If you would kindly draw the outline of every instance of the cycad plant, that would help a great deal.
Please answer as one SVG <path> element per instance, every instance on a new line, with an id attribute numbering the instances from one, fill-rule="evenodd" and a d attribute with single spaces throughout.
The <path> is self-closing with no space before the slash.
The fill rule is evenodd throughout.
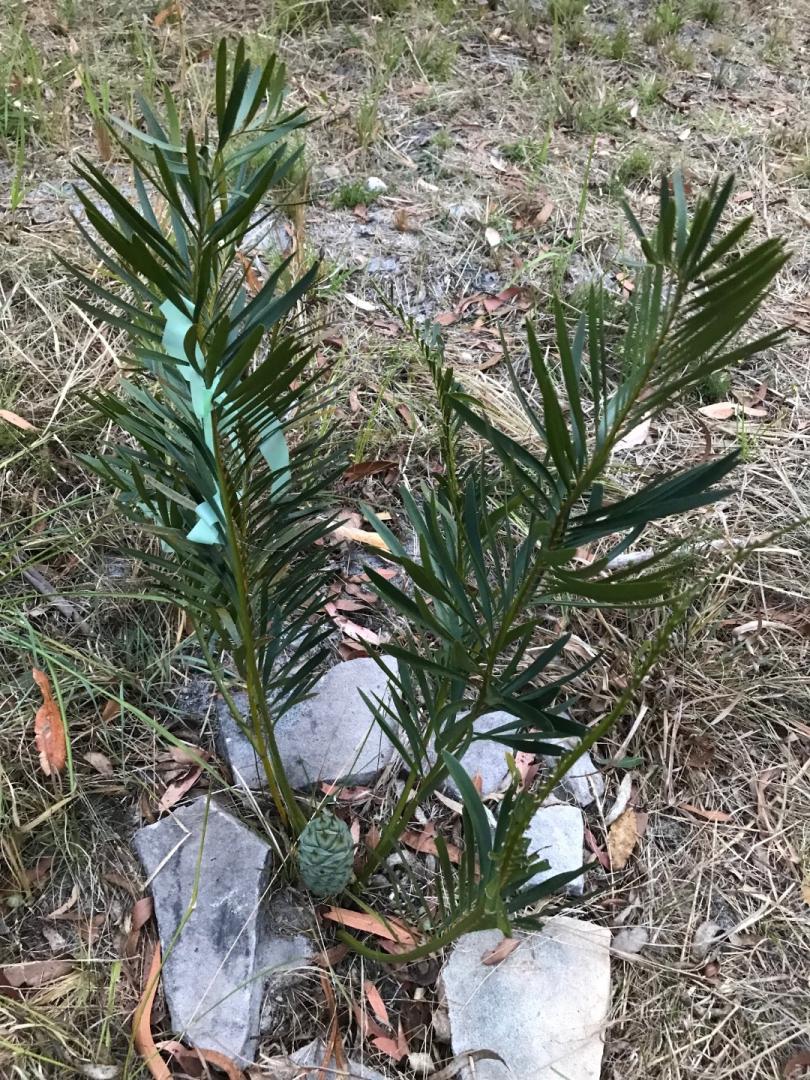
<path id="1" fill-rule="evenodd" d="M 657 229 L 649 236 L 627 207 L 627 215 L 642 250 L 624 333 L 610 343 L 603 289 L 592 288 L 585 311 L 571 334 L 561 304 L 555 300 L 556 354 L 544 353 L 530 324 L 526 327 L 530 376 L 522 381 L 507 355 L 513 389 L 540 449 L 518 442 L 491 423 L 482 407 L 457 385 L 436 337 L 419 339 L 441 409 L 441 475 L 433 485 L 401 492 L 406 529 L 417 538 L 415 557 L 369 509 L 365 512 L 409 580 L 403 588 L 369 568 L 376 592 L 404 618 L 407 628 L 386 652 L 399 663 L 390 702 L 373 702 L 380 723 L 398 749 L 408 771 L 403 790 L 362 875 L 385 873 L 386 859 L 414 812 L 449 775 L 464 801 L 464 851 L 460 867 L 452 868 L 446 844 L 436 838 L 441 880 L 412 918 L 429 929 L 426 942 L 401 958 L 421 956 L 470 929 L 536 924 L 536 903 L 564 885 L 572 874 L 530 884 L 548 865 L 527 851 L 526 830 L 533 816 L 570 766 L 620 717 L 700 587 L 692 535 L 665 543 L 642 560 L 617 560 L 651 523 L 704 506 L 729 492 L 721 485 L 737 462 L 737 451 L 651 479 L 612 498 L 611 456 L 620 439 L 722 370 L 778 343 L 782 330 L 744 341 L 740 337 L 787 257 L 782 242 L 775 238 L 743 251 L 750 218 L 723 232 L 718 226 L 733 184 L 713 185 L 689 217 L 682 178 L 662 181 Z M 567 691 L 588 666 L 560 673 L 558 662 L 570 637 L 565 633 L 538 649 L 537 626 L 570 607 L 647 608 L 655 605 L 669 608 L 658 633 L 635 659 L 634 679 L 606 717 L 589 730 L 569 717 Z M 512 759 L 513 782 L 493 814 L 462 765 L 464 752 L 477 739 L 495 740 L 506 750 L 556 756 L 560 764 L 536 791 L 525 791 Z M 511 718 L 494 730 L 476 730 L 476 720 L 497 709 Z M 482 455 L 464 454 L 471 431 L 485 444 Z M 577 558 L 587 546 L 592 558 Z"/>
<path id="2" fill-rule="evenodd" d="M 290 152 L 285 139 L 306 124 L 301 111 L 284 112 L 285 74 L 275 59 L 254 67 L 240 42 L 231 61 L 223 41 L 216 59 L 215 126 L 196 138 L 192 127 L 182 130 L 176 103 L 167 90 L 163 125 L 147 101 L 141 101 L 144 131 L 117 122 L 110 128 L 133 166 L 134 203 L 86 159 L 77 170 L 97 199 L 77 188 L 87 219 L 104 245 L 78 224 L 90 248 L 113 279 L 129 288 L 126 296 L 72 266 L 83 285 L 103 306 L 81 301 L 86 311 L 129 334 L 136 374 L 122 380 L 120 395 L 104 394 L 95 403 L 131 440 L 88 464 L 120 493 L 120 505 L 158 539 L 157 547 L 140 553 L 162 591 L 186 611 L 200 646 L 238 723 L 245 727 L 264 766 L 280 821 L 297 833 L 306 820 L 283 771 L 273 731 L 278 718 L 309 691 L 322 658 L 323 623 L 312 618 L 322 605 L 326 550 L 317 544 L 331 528 L 324 500 L 341 464 L 332 453 L 326 465 L 320 448 L 328 433 L 324 423 L 306 423 L 325 405 L 315 392 L 311 339 L 294 319 L 296 308 L 314 286 L 316 266 L 291 283 L 291 260 L 280 259 L 261 288 L 251 290 L 245 236 L 279 210 L 265 201 L 295 166 L 301 150 Z M 246 723 L 234 702 L 216 657 L 228 653 L 248 691 L 250 715 Z M 314 431 L 290 444 L 285 433 L 293 422 L 299 432 Z"/>
<path id="3" fill-rule="evenodd" d="M 527 849 L 526 830 L 538 808 L 572 762 L 620 716 L 686 610 L 696 587 L 695 550 L 688 530 L 641 561 L 614 563 L 651 523 L 701 507 L 719 497 L 738 455 L 731 453 L 621 491 L 610 467 L 613 451 L 624 436 L 718 372 L 778 342 L 780 331 L 752 341 L 740 338 L 787 255 L 775 238 L 743 250 L 749 219 L 723 231 L 719 224 L 733 185 L 713 186 L 689 216 L 683 183 L 662 181 L 657 228 L 650 235 L 629 215 L 642 252 L 623 330 L 611 325 L 600 288 L 592 289 L 585 312 L 573 329 L 555 300 L 556 350 L 547 354 L 527 327 L 528 378 L 507 362 L 517 400 L 535 434 L 528 445 L 497 429 L 479 403 L 459 388 L 435 335 L 417 335 L 439 405 L 441 472 L 433 484 L 400 492 L 405 544 L 370 511 L 366 513 L 408 581 L 401 586 L 370 568 L 367 573 L 398 626 L 379 663 L 397 662 L 388 699 L 368 702 L 400 755 L 405 777 L 395 804 L 348 897 L 406 920 L 421 940 L 402 959 L 428 954 L 470 929 L 535 924 L 539 903 L 573 875 L 532 883 L 547 865 Z M 174 100 L 166 94 L 164 125 L 143 102 L 145 131 L 122 126 L 115 135 L 134 167 L 134 203 L 87 161 L 79 171 L 96 198 L 77 192 L 99 241 L 81 227 L 103 270 L 96 278 L 74 271 L 103 306 L 82 301 L 90 314 L 126 331 L 134 345 L 134 372 L 97 404 L 130 439 L 89 464 L 120 493 L 121 505 L 156 537 L 153 547 L 140 553 L 165 595 L 183 607 L 234 718 L 244 725 L 263 763 L 281 827 L 300 840 L 301 878 L 318 895 L 346 888 L 353 870 L 350 831 L 328 811 L 309 816 L 290 788 L 274 737 L 275 722 L 312 687 L 329 627 L 323 609 L 329 490 L 341 466 L 327 424 L 312 415 L 324 408 L 301 304 L 313 286 L 315 269 L 294 281 L 283 259 L 253 295 L 244 268 L 246 232 L 266 213 L 265 196 L 296 164 L 284 141 L 305 119 L 283 111 L 283 70 L 273 61 L 253 68 L 239 44 L 231 63 L 223 43 L 216 62 L 215 129 L 183 133 Z M 574 686 L 586 668 L 564 669 L 565 633 L 539 647 L 538 626 L 571 607 L 646 608 L 667 606 L 660 630 L 635 659 L 633 679 L 609 713 L 590 729 L 569 714 Z M 442 837 L 436 837 L 438 875 L 414 889 L 406 862 L 389 858 L 417 811 L 450 778 L 463 803 L 463 848 L 456 866 Z M 472 742 L 485 737 L 502 745 L 513 780 L 494 808 L 485 803 L 462 762 Z M 525 791 L 511 752 L 553 755 L 560 763 L 538 789 Z M 249 694 L 250 716 L 243 722 L 217 658 L 227 652 Z M 509 719 L 485 733 L 476 721 L 497 709 Z M 129 291 L 108 288 L 104 271 Z M 354 947 L 382 958 L 351 936 Z"/>

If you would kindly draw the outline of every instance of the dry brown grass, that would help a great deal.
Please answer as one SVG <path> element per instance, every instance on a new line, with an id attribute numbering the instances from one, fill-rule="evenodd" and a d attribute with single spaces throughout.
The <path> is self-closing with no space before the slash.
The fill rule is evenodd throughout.
<path id="1" fill-rule="evenodd" d="M 617 203 L 622 162 L 641 144 L 656 167 L 682 165 L 695 190 L 717 173 L 737 173 L 736 214 L 754 213 L 760 235 L 788 235 L 795 253 L 761 319 L 767 327 L 798 318 L 802 326 L 782 348 L 733 374 L 729 387 L 707 387 L 706 400 L 767 385 L 767 420 L 746 426 L 708 421 L 713 451 L 740 443 L 745 454 L 737 495 L 705 514 L 706 531 L 738 541 L 765 535 L 810 513 L 809 187 L 806 42 L 807 4 L 728 2 L 719 28 L 688 21 L 676 42 L 645 46 L 639 33 L 649 5 L 629 3 L 630 53 L 618 61 L 609 57 L 616 28 L 605 11 L 588 10 L 580 43 L 567 45 L 526 5 L 491 12 L 476 5 L 386 14 L 318 5 L 194 4 L 181 24 L 152 25 L 153 5 L 131 3 L 123 20 L 114 5 L 3 2 L 0 17 L 29 34 L 32 53 L 1 51 L 4 74 L 45 80 L 24 85 L 40 118 L 28 133 L 22 167 L 10 138 L 0 182 L 6 193 L 21 169 L 27 195 L 17 210 L 0 216 L 0 402 L 37 426 L 35 434 L 0 428 L 0 496 L 6 528 L 0 572 L 11 572 L 11 557 L 36 563 L 92 627 L 89 637 L 11 573 L 2 600 L 0 830 L 9 871 L 2 887 L 5 902 L 2 959 L 79 956 L 75 971 L 22 1006 L 0 999 L 0 1074 L 21 1078 L 66 1075 L 54 1061 L 124 1060 L 139 972 L 116 967 L 131 900 L 123 883 L 139 881 L 126 843 L 142 804 L 161 789 L 155 763 L 163 742 L 143 718 L 167 722 L 177 738 L 197 737 L 169 707 L 182 629 L 175 614 L 132 599 L 108 574 L 124 531 L 74 456 L 103 442 L 79 393 L 113 381 L 120 355 L 115 335 L 94 328 L 68 299 L 67 280 L 53 258 L 75 246 L 65 202 L 52 188 L 70 175 L 70 154 L 99 150 L 77 75 L 78 65 L 128 113 L 133 88 L 165 78 L 182 88 L 196 115 L 205 109 L 212 42 L 223 32 L 251 32 L 256 50 L 278 45 L 290 65 L 294 97 L 320 115 L 309 140 L 314 204 L 307 215 L 308 247 L 325 253 L 329 334 L 343 339 L 342 351 L 323 350 L 341 392 L 339 415 L 361 457 L 397 458 L 408 478 L 422 478 L 433 447 L 433 408 L 411 344 L 383 309 L 366 313 L 345 301 L 345 291 L 379 304 L 378 284 L 417 317 L 452 311 L 463 297 L 519 285 L 537 320 L 541 340 L 551 341 L 546 299 L 555 281 L 575 307 L 578 283 L 597 268 L 614 283 L 629 242 Z M 650 818 L 638 856 L 625 871 L 594 881 L 606 887 L 588 906 L 591 916 L 612 926 L 643 925 L 650 942 L 639 955 L 614 962 L 614 994 L 604 1074 L 609 1080 L 774 1079 L 807 1037 L 808 883 L 810 879 L 810 623 L 805 526 L 780 538 L 709 590 L 629 717 L 599 752 L 638 755 L 632 799 Z M 520 312 L 508 304 L 490 315 L 474 310 L 447 329 L 447 351 L 465 382 L 515 427 L 517 414 L 497 356 L 501 328 L 521 363 Z M 61 790 L 52 790 L 38 772 L 29 728 L 35 702 L 28 672 L 33 661 L 49 665 L 70 715 L 75 769 Z M 607 655 L 588 704 L 596 718 L 619 689 L 630 653 L 656 622 L 576 616 L 571 628 Z M 706 449 L 707 429 L 692 400 L 655 423 L 650 442 L 623 458 L 620 479 L 636 469 L 697 460 Z M 389 187 L 363 214 L 331 208 L 331 196 L 340 184 L 382 175 Z M 44 916 L 69 899 L 77 887 L 76 912 L 101 916 L 91 933 L 62 922 L 64 948 L 43 937 Z M 641 215 L 653 212 L 649 176 L 629 169 L 626 194 Z M 598 841 L 624 771 L 608 766 L 606 804 L 589 823 Z M 51 874 L 27 896 L 18 875 L 55 853 Z M 397 510 L 392 492 L 375 477 L 362 492 L 379 509 Z M 706 921 L 717 923 L 717 941 L 700 960 L 692 952 L 695 934 Z M 106 725 L 99 721 L 106 697 L 121 692 L 132 708 Z M 83 758 L 90 749 L 109 758 L 114 775 L 102 778 Z M 684 802 L 729 816 L 709 822 L 677 808 Z M 550 201 L 555 206 L 542 226 L 519 228 Z M 373 257 L 397 260 L 377 275 L 364 269 Z M 484 238 L 487 225 L 502 235 L 494 250 Z M 313 1021 L 319 1007 L 316 993 L 303 1010 Z"/>

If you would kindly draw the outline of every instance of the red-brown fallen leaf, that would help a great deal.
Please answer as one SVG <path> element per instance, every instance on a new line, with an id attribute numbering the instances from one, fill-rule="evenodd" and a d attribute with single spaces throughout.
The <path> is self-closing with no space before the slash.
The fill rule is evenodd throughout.
<path id="1" fill-rule="evenodd" d="M 175 17 L 179 19 L 182 18 L 182 11 L 180 5 L 179 0 L 172 0 L 157 12 L 153 19 L 153 25 L 155 29 L 159 29 L 169 18 Z"/>
<path id="2" fill-rule="evenodd" d="M 390 918 L 383 921 L 382 917 L 368 913 L 354 911 L 342 908 L 331 907 L 321 913 L 321 917 L 334 922 L 341 926 L 368 933 L 403 946 L 415 947 L 417 943 L 413 934 L 398 919 Z"/>
<path id="3" fill-rule="evenodd" d="M 740 413 L 750 418 L 762 418 L 768 415 L 767 409 L 727 401 L 714 403 L 698 408 L 698 413 L 706 418 L 718 420 L 728 420 Z"/>
<path id="4" fill-rule="evenodd" d="M 130 915 L 131 925 L 123 950 L 124 956 L 130 958 L 136 954 L 140 931 L 152 916 L 154 908 L 152 896 L 138 898 L 133 907 Z"/>
<path id="5" fill-rule="evenodd" d="M 387 1054 L 394 1060 L 398 1062 L 409 1054 L 409 1047 L 403 1031 L 401 1022 L 399 1025 L 396 1039 L 388 1037 L 377 1037 L 372 1040 L 372 1044 L 382 1052 Z"/>
<path id="6" fill-rule="evenodd" d="M 168 786 L 161 797 L 158 806 L 159 812 L 167 812 L 193 787 L 200 777 L 202 771 L 200 767 L 193 767 L 181 778 Z"/>
<path id="7" fill-rule="evenodd" d="M 380 473 L 399 468 L 398 462 L 391 460 L 379 459 L 381 460 L 366 461 L 358 462 L 348 467 L 343 474 L 343 478 L 349 482 L 353 482 Z"/>
<path id="8" fill-rule="evenodd" d="M 382 644 L 389 639 L 385 633 L 372 630 L 353 621 L 348 618 L 337 614 L 331 616 L 334 622 L 341 630 L 346 637 L 377 646 Z"/>
<path id="9" fill-rule="evenodd" d="M 39 754 L 40 766 L 45 774 L 49 776 L 65 768 L 67 751 L 64 727 L 59 707 L 52 696 L 49 680 L 42 670 L 34 668 L 31 673 L 43 696 L 43 704 L 35 715 L 35 744 Z"/>
<path id="10" fill-rule="evenodd" d="M 22 430 L 31 431 L 37 431 L 36 427 L 26 419 L 11 411 L 6 409 L 0 409 L 0 418 L 12 425 Z"/>
<path id="11" fill-rule="evenodd" d="M 517 949 L 520 943 L 517 938 L 510 938 L 504 937 L 496 946 L 481 955 L 481 963 L 485 966 L 494 966 L 499 964 L 508 957 L 511 953 Z"/>
<path id="12" fill-rule="evenodd" d="M 347 945 L 339 943 L 321 951 L 314 958 L 314 963 L 319 966 L 332 968 L 348 955 L 349 949 Z"/>
<path id="13" fill-rule="evenodd" d="M 433 322 L 439 326 L 446 327 L 458 322 L 461 317 L 457 312 L 441 312 L 434 317 Z"/>
<path id="14" fill-rule="evenodd" d="M 72 961 L 61 959 L 40 960 L 17 964 L 9 964 L 0 969 L 8 986 L 17 988 L 22 987 L 39 988 L 44 985 L 58 979 L 72 971 L 75 965 Z"/>
<path id="15" fill-rule="evenodd" d="M 254 267 L 251 259 L 242 252 L 238 250 L 237 257 L 243 269 L 245 277 L 245 282 L 249 294 L 254 296 L 260 292 L 262 286 Z"/>
<path id="16" fill-rule="evenodd" d="M 142 1058 L 154 1080 L 172 1080 L 169 1068 L 160 1056 L 151 1031 L 151 1019 L 152 1007 L 157 988 L 161 967 L 161 951 L 159 942 L 155 947 L 149 968 L 145 988 L 133 1017 L 133 1041 L 136 1050 Z"/>
<path id="17" fill-rule="evenodd" d="M 784 1080 L 799 1080 L 799 1076 L 800 1072 L 810 1068 L 810 1050 L 805 1051 L 801 1051 L 788 1058 L 783 1067 L 783 1072 Z"/>
<path id="18" fill-rule="evenodd" d="M 121 710 L 121 702 L 117 699 L 108 699 L 103 708 L 101 714 L 101 721 L 106 724 L 119 717 Z"/>
<path id="19" fill-rule="evenodd" d="M 427 831 L 421 833 L 411 830 L 405 830 L 400 836 L 403 843 L 417 852 L 438 855 L 438 849 L 432 833 Z M 447 853 L 452 863 L 459 864 L 461 860 L 461 853 L 458 847 L 450 842 L 446 842 Z"/>
<path id="20" fill-rule="evenodd" d="M 533 220 L 533 224 L 535 227 L 539 227 L 543 225 L 548 221 L 555 209 L 555 204 L 549 200 L 544 205 L 535 216 Z"/>
<path id="21" fill-rule="evenodd" d="M 233 1060 L 218 1051 L 199 1047 L 187 1047 L 175 1040 L 166 1040 L 157 1045 L 159 1049 L 174 1058 L 183 1071 L 188 1073 L 195 1066 L 199 1071 L 193 1075 L 210 1075 L 208 1070 L 202 1071 L 206 1064 L 211 1065 L 225 1074 L 228 1080 L 244 1080 L 245 1073 L 235 1064 Z"/>
<path id="22" fill-rule="evenodd" d="M 584 832 L 584 837 L 586 845 L 590 851 L 594 854 L 602 867 L 606 870 L 610 870 L 610 860 L 609 856 L 600 846 L 590 829 L 586 826 Z"/>
<path id="23" fill-rule="evenodd" d="M 390 1022 L 388 1013 L 380 992 L 374 983 L 370 980 L 365 980 L 364 985 L 364 990 L 369 1004 L 377 1019 L 382 1023 L 390 1027 Z"/>
<path id="24" fill-rule="evenodd" d="M 357 1002 L 353 1002 L 352 1007 L 359 1028 L 365 1038 L 370 1039 L 373 1037 L 378 1037 L 385 1038 L 389 1037 L 390 1032 L 381 1026 L 367 1010 L 363 1010 Z"/>
<path id="25" fill-rule="evenodd" d="M 338 645 L 337 651 L 342 661 L 350 661 L 354 659 L 366 657 L 370 654 L 367 651 L 361 644 L 350 639 L 346 639 Z"/>
<path id="26" fill-rule="evenodd" d="M 189 744 L 180 744 L 169 747 L 166 752 L 168 758 L 179 765 L 191 767 L 200 765 L 200 761 L 207 761 L 211 756 L 209 752 L 201 747 Z"/>
<path id="27" fill-rule="evenodd" d="M 326 613 L 333 617 L 338 613 L 352 613 L 365 610 L 367 605 L 350 597 L 339 597 L 334 600 L 327 602 L 324 607 Z"/>
<path id="28" fill-rule="evenodd" d="M 705 809 L 690 803 L 687 802 L 678 804 L 678 809 L 710 821 L 723 823 L 732 820 L 732 816 L 730 813 L 718 810 Z"/>

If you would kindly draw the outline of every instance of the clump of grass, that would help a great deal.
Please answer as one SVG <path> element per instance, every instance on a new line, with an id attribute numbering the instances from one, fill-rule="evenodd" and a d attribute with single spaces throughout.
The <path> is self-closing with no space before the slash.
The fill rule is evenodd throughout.
<path id="1" fill-rule="evenodd" d="M 451 132 L 446 128 L 440 128 L 431 135 L 430 141 L 435 150 L 441 153 L 445 153 L 454 146 L 455 141 Z"/>
<path id="2" fill-rule="evenodd" d="M 623 125 L 624 117 L 618 91 L 598 77 L 591 69 L 580 66 L 569 69 L 553 89 L 551 96 L 559 122 L 577 132 L 584 134 L 594 134 L 615 130 Z"/>
<path id="3" fill-rule="evenodd" d="M 609 58 L 618 61 L 625 60 L 631 55 L 632 47 L 630 32 L 628 26 L 623 22 L 618 25 L 610 39 L 609 44 Z"/>
<path id="4" fill-rule="evenodd" d="M 353 209 L 360 205 L 367 205 L 374 202 L 376 198 L 376 194 L 370 191 L 364 180 L 353 180 L 340 185 L 333 194 L 331 200 L 333 207 L 340 209 Z"/>
<path id="5" fill-rule="evenodd" d="M 674 39 L 671 39 L 666 42 L 664 49 L 666 60 L 676 68 L 686 71 L 690 71 L 694 69 L 696 61 L 694 50 L 688 45 Z"/>
<path id="6" fill-rule="evenodd" d="M 451 77 L 458 50 L 457 44 L 446 36 L 436 33 L 433 29 L 417 35 L 412 44 L 413 53 L 416 64 L 426 78 L 445 82 Z"/>
<path id="7" fill-rule="evenodd" d="M 642 33 L 644 41 L 649 45 L 655 45 L 669 37 L 676 35 L 683 26 L 684 20 L 681 10 L 668 1 L 664 0 L 656 6 L 651 18 L 645 24 Z"/>
<path id="8" fill-rule="evenodd" d="M 509 162 L 529 168 L 532 172 L 539 173 L 545 166 L 547 162 L 551 135 L 550 131 L 542 141 L 532 137 L 525 137 L 509 143 L 503 144 L 500 149 L 501 155 Z"/>
<path id="9" fill-rule="evenodd" d="M 724 0 L 693 0 L 690 9 L 691 16 L 707 25 L 714 26 L 718 26 L 724 21 L 726 12 Z"/>
<path id="10" fill-rule="evenodd" d="M 611 187 L 619 192 L 625 187 L 632 183 L 650 179 L 654 168 L 653 158 L 648 149 L 642 146 L 636 146 L 631 149 L 618 164 L 613 174 Z"/>
<path id="11" fill-rule="evenodd" d="M 650 107 L 658 102 L 666 92 L 668 88 L 668 83 L 665 77 L 657 73 L 653 73 L 652 75 L 648 75 L 639 80 L 635 90 L 636 96 L 640 104 L 646 107 Z"/>
<path id="12" fill-rule="evenodd" d="M 584 16 L 586 4 L 585 0 L 549 0 L 547 11 L 548 20 L 556 27 L 566 44 L 573 47 L 581 43 L 585 33 L 585 23 Z"/>
<path id="13" fill-rule="evenodd" d="M 371 93 L 363 98 L 358 109 L 355 124 L 357 138 L 360 146 L 365 150 L 377 140 L 382 129 L 382 125 L 379 113 L 379 96 L 375 93 Z"/>

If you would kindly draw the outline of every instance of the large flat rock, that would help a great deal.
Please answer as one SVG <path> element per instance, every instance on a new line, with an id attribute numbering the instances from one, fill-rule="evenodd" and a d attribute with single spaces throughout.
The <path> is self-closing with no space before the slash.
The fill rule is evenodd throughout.
<path id="1" fill-rule="evenodd" d="M 393 747 L 361 696 L 361 691 L 372 700 L 386 695 L 388 679 L 384 671 L 369 657 L 337 664 L 319 680 L 309 698 L 295 706 L 278 721 L 275 731 L 281 757 L 290 783 L 294 789 L 307 789 L 320 781 L 371 784 L 391 759 Z M 265 787 L 264 772 L 250 741 L 236 722 L 224 701 L 217 700 L 218 748 L 230 765 L 237 783 L 252 790 Z M 247 712 L 247 694 L 240 693 L 233 695 L 244 716 Z"/>
<path id="2" fill-rule="evenodd" d="M 499 931 L 481 931 L 464 935 L 455 946 L 443 974 L 454 1055 L 482 1049 L 494 1051 L 503 1060 L 478 1060 L 473 1069 L 461 1069 L 464 1080 L 599 1080 L 603 1050 L 603 1035 L 610 999 L 610 930 L 560 915 L 547 923 L 541 933 L 517 936 L 520 945 L 497 966 L 485 966 L 480 959 L 503 939 Z"/>
<path id="3" fill-rule="evenodd" d="M 197 1046 L 222 1052 L 241 1064 L 252 1061 L 257 1043 L 264 982 L 260 968 L 272 964 L 279 954 L 263 949 L 259 913 L 271 870 L 271 849 L 266 842 L 215 801 L 202 797 L 137 832 L 133 842 L 151 884 L 163 955 L 163 987 L 174 1030 Z M 293 958 L 289 951 L 282 956 L 285 962 Z"/>
<path id="4" fill-rule="evenodd" d="M 534 875 L 530 880 L 530 884 L 538 884 L 558 874 L 576 870 L 584 865 L 584 825 L 582 812 L 578 807 L 559 802 L 546 802 L 536 812 L 527 831 L 530 853 L 548 860 L 549 868 Z M 567 884 L 565 891 L 572 895 L 582 895 L 584 886 L 583 876 L 579 876 Z"/>

